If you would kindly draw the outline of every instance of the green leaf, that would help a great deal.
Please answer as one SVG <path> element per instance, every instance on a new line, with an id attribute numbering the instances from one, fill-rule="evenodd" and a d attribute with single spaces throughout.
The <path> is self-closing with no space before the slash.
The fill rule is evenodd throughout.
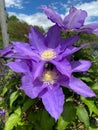
<path id="1" fill-rule="evenodd" d="M 63 119 L 67 122 L 73 121 L 75 119 L 76 113 L 76 108 L 74 107 L 76 107 L 74 103 L 70 101 L 68 102 L 66 102 L 64 106 L 64 110 L 62 114 Z"/>
<path id="2" fill-rule="evenodd" d="M 70 122 L 65 121 L 61 116 L 58 120 L 58 122 L 57 126 L 58 130 L 65 130 L 65 129 L 69 123 Z"/>
<path id="3" fill-rule="evenodd" d="M 84 106 L 78 106 L 77 109 L 77 115 L 81 121 L 85 124 L 86 129 L 88 130 L 89 126 L 89 119 L 88 114 Z"/>
<path id="4" fill-rule="evenodd" d="M 14 114 L 15 112 L 19 117 L 21 114 L 21 108 L 19 107 L 15 110 Z"/>
<path id="5" fill-rule="evenodd" d="M 19 95 L 19 91 L 17 91 L 13 92 L 10 96 L 10 107 L 12 107 L 13 102 L 17 99 Z"/>
<path id="6" fill-rule="evenodd" d="M 6 93 L 11 87 L 16 85 L 17 83 L 17 79 L 12 79 L 9 81 L 8 79 L 7 83 L 3 89 L 2 94 L 1 92 L 1 96 L 4 96 Z"/>
<path id="7" fill-rule="evenodd" d="M 19 116 L 15 113 L 11 115 L 8 119 L 5 124 L 4 130 L 12 130 L 16 125 L 17 127 L 18 121 L 19 123 L 21 119 L 20 116 Z"/>
<path id="8" fill-rule="evenodd" d="M 21 109 L 22 108 L 18 107 L 13 114 L 12 113 L 6 122 L 5 125 L 4 130 L 11 130 L 19 124 L 23 124 L 23 122 L 21 122 Z"/>
<path id="9" fill-rule="evenodd" d="M 22 112 L 26 112 L 30 107 L 31 106 L 34 104 L 35 100 L 33 99 L 28 99 L 24 104 L 22 108 Z"/>
<path id="10" fill-rule="evenodd" d="M 66 102 L 64 106 L 64 110 L 61 116 L 58 120 L 58 122 L 57 126 L 58 130 L 65 130 L 65 129 L 70 122 L 75 120 L 76 112 L 75 104 L 73 102 L 69 101 L 67 102 Z"/>
<path id="11" fill-rule="evenodd" d="M 95 92 L 98 94 L 98 82 L 96 82 L 92 87 L 92 88 L 94 91 Z"/>
<path id="12" fill-rule="evenodd" d="M 91 115 L 93 111 L 97 116 L 98 114 L 98 109 L 94 103 L 94 100 L 90 99 L 87 99 L 83 97 L 81 97 L 82 102 L 86 104 L 88 107 L 90 112 L 90 116 Z"/>
<path id="13" fill-rule="evenodd" d="M 89 127 L 89 130 L 98 130 L 98 128 L 95 128 Z"/>
<path id="14" fill-rule="evenodd" d="M 80 77 L 81 80 L 88 82 L 93 82 L 93 80 L 89 77 Z"/>
<path id="15" fill-rule="evenodd" d="M 54 119 L 51 118 L 48 113 L 44 110 L 41 112 L 40 125 L 41 123 L 41 129 L 44 130 L 51 130 L 54 124 Z"/>
<path id="16" fill-rule="evenodd" d="M 31 121 L 32 121 L 33 125 L 33 129 L 36 130 L 52 130 L 52 128 L 55 122 L 54 123 L 54 119 L 49 116 L 48 112 L 44 111 L 46 110 L 42 110 L 40 111 L 29 113 L 28 120 Z"/>

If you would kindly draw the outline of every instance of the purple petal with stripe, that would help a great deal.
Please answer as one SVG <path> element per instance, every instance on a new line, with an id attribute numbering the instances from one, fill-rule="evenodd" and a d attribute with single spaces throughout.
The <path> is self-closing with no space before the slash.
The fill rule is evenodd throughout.
<path id="1" fill-rule="evenodd" d="M 72 46 L 76 41 L 77 43 L 78 38 L 79 40 L 79 35 L 78 35 L 68 38 L 65 39 L 60 41 L 61 45 L 61 49 L 63 50 L 68 47 Z"/>
<path id="2" fill-rule="evenodd" d="M 8 65 L 14 72 L 27 73 L 29 72 L 29 68 L 25 62 L 19 61 L 15 61 L 17 62 L 11 62 L 7 63 L 7 67 Z"/>
<path id="3" fill-rule="evenodd" d="M 46 40 L 48 44 L 47 43 L 48 48 L 55 48 L 59 45 L 60 41 L 60 31 L 59 27 L 55 25 L 56 26 L 52 26 L 49 30 L 46 37 Z"/>
<path id="4" fill-rule="evenodd" d="M 64 75 L 69 77 L 70 78 L 72 70 L 71 71 L 71 66 L 69 62 L 65 59 L 61 61 L 52 60 L 51 63 L 53 63 L 56 67 L 59 72 Z"/>
<path id="5" fill-rule="evenodd" d="M 37 29 L 32 26 L 31 26 L 29 35 L 29 39 L 30 45 L 34 48 L 39 51 L 42 51 L 46 49 L 45 40 L 45 39 L 42 33 L 37 30 Z"/>
<path id="6" fill-rule="evenodd" d="M 52 9 L 47 7 L 47 6 L 44 5 L 41 7 L 48 18 L 49 19 L 53 22 L 57 24 L 58 26 L 62 27 L 63 25 L 62 19 L 59 14 Z"/>
<path id="7" fill-rule="evenodd" d="M 8 54 L 10 57 L 10 53 L 12 56 L 13 52 L 12 54 L 12 46 L 8 46 L 6 47 L 2 50 L 0 50 L 0 57 L 5 56 L 7 57 Z"/>
<path id="8" fill-rule="evenodd" d="M 91 64 L 91 62 L 86 60 L 78 60 L 80 61 L 75 61 L 71 62 L 72 70 L 72 72 L 82 72 L 86 71 L 90 68 Z"/>
<path id="9" fill-rule="evenodd" d="M 63 111 L 64 97 L 64 95 L 62 89 L 57 85 L 53 86 L 52 87 L 51 85 L 52 89 L 48 88 L 48 91 L 44 94 L 41 96 L 43 104 L 44 104 L 45 108 L 49 113 L 51 116 L 55 118 L 55 120 L 57 120 Z"/>
<path id="10" fill-rule="evenodd" d="M 87 16 L 87 15 L 86 11 L 79 9 L 74 8 L 76 7 L 72 7 L 69 12 L 69 13 L 64 19 L 63 23 L 66 29 L 78 29 L 82 26 L 83 26 L 85 19 Z"/>
<path id="11" fill-rule="evenodd" d="M 87 45 L 85 44 L 84 44 L 79 47 L 75 47 L 71 46 L 65 49 L 65 50 L 62 55 L 63 55 L 63 57 L 70 55 L 78 51 Z"/>
<path id="12" fill-rule="evenodd" d="M 45 62 L 44 61 L 42 62 L 34 63 L 33 61 L 33 68 L 32 66 L 33 70 L 32 74 L 34 79 L 34 80 L 42 75 L 42 73 L 44 69 Z"/>
<path id="13" fill-rule="evenodd" d="M 26 94 L 28 96 L 33 99 L 34 98 L 38 97 L 41 92 L 44 91 L 45 86 L 44 88 L 43 83 L 38 80 L 33 81 L 33 78 L 31 76 L 27 75 L 26 75 L 22 77 L 22 83 L 21 88 Z"/>
<path id="14" fill-rule="evenodd" d="M 15 55 L 14 53 L 13 57 L 16 56 L 17 57 L 18 55 L 18 58 L 20 54 L 20 58 L 23 57 L 25 58 L 23 59 L 27 58 L 30 58 L 36 60 L 36 59 L 38 56 L 37 52 L 36 51 L 31 49 L 30 45 L 28 43 L 20 42 L 13 42 L 14 51 Z"/>
<path id="15" fill-rule="evenodd" d="M 95 94 L 84 82 L 77 78 L 73 77 L 72 77 L 69 82 L 68 87 L 78 94 L 83 96 L 84 97 L 92 97 L 97 96 Z"/>
<path id="16" fill-rule="evenodd" d="M 93 33 L 98 36 L 98 23 L 93 23 L 85 25 L 80 28 L 80 31 L 85 32 L 89 34 Z"/>

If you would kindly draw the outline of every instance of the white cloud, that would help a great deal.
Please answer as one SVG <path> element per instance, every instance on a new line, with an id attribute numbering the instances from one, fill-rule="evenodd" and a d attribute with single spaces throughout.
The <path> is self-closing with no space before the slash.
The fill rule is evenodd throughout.
<path id="1" fill-rule="evenodd" d="M 93 2 L 85 3 L 80 5 L 76 5 L 77 8 L 83 9 L 87 11 L 89 17 L 96 16 L 98 16 L 98 1 L 91 1 Z"/>
<path id="2" fill-rule="evenodd" d="M 41 26 L 45 29 L 53 25 L 53 23 L 49 20 L 47 18 L 43 13 L 36 13 L 32 15 L 21 14 L 17 14 L 13 12 L 9 12 L 9 16 L 14 15 L 22 21 L 24 21 L 30 25 L 36 25 Z"/>
<path id="3" fill-rule="evenodd" d="M 16 7 L 20 9 L 23 8 L 22 5 L 22 0 L 5 0 L 5 3 L 6 7 L 9 7 L 7 8 L 12 7 Z"/>

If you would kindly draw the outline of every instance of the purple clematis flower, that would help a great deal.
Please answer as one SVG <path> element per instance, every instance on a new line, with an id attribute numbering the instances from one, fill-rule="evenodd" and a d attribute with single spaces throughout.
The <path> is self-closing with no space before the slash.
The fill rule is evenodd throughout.
<path id="1" fill-rule="evenodd" d="M 61 39 L 61 32 L 60 27 L 64 28 L 66 31 L 69 30 L 74 30 L 80 32 L 92 33 L 96 33 L 97 35 L 98 27 L 97 29 L 97 24 L 92 25 L 92 27 L 86 26 L 83 25 L 85 19 L 87 15 L 85 11 L 81 10 L 77 10 L 77 9 L 73 7 L 65 18 L 63 22 L 61 18 L 55 11 L 51 10 L 53 9 L 48 8 L 44 5 L 42 8 L 50 19 L 58 25 L 56 25 L 51 27 L 48 32 L 44 35 L 35 28 L 33 27 L 30 28 L 30 32 L 28 36 L 29 40 L 29 45 L 28 43 L 20 42 L 13 42 L 13 45 L 5 48 L 4 50 L 0 50 L 0 56 L 15 58 L 15 62 L 10 62 L 6 65 L 8 66 L 14 71 L 18 73 L 22 73 L 22 77 L 21 81 L 22 83 L 20 88 L 31 98 L 33 99 L 37 97 L 41 98 L 44 105 L 44 106 L 51 116 L 55 118 L 55 120 L 57 120 L 61 114 L 63 110 L 64 99 L 64 95 L 61 86 L 64 86 L 85 97 L 91 97 L 95 96 L 94 92 L 82 81 L 79 79 L 73 76 L 73 72 L 84 72 L 88 70 L 91 65 L 91 62 L 86 60 L 72 61 L 70 59 L 71 54 L 72 54 L 77 51 L 84 47 L 86 45 L 83 45 L 79 47 L 74 47 L 73 44 L 79 39 L 79 35 L 74 36 L 66 39 Z M 79 16 L 81 15 L 82 17 Z"/>
<path id="2" fill-rule="evenodd" d="M 5 111 L 6 110 L 2 109 L 1 108 L 0 113 L 2 116 L 3 118 L 5 114 Z"/>
<path id="3" fill-rule="evenodd" d="M 29 44 L 21 42 L 13 42 L 13 53 L 12 57 L 20 59 L 31 60 L 32 60 L 38 63 L 36 64 L 35 69 L 36 70 L 34 74 L 34 79 L 35 79 L 39 76 L 40 76 L 43 70 L 44 66 L 46 63 L 50 63 L 56 66 L 57 70 L 61 72 L 60 73 L 70 78 L 71 74 L 71 67 L 70 63 L 68 59 L 68 55 L 69 56 L 75 52 L 79 50 L 86 45 L 83 45 L 79 47 L 74 47 L 73 44 L 78 40 L 79 36 L 79 35 L 74 36 L 70 38 L 65 39 L 61 39 L 60 35 L 60 31 L 59 27 L 55 25 L 56 26 L 51 27 L 48 32 L 44 35 L 38 31 L 38 30 L 33 27 L 31 27 L 29 35 Z"/>
<path id="4" fill-rule="evenodd" d="M 71 7 L 68 15 L 66 16 L 65 17 L 63 21 L 61 17 L 57 12 L 56 13 L 53 9 L 46 7 L 48 6 L 42 6 L 42 8 L 44 12 L 50 20 L 58 25 L 58 26 L 67 31 L 72 31 L 83 32 L 89 34 L 93 33 L 94 34 L 98 36 L 98 21 L 97 23 L 93 23 L 86 25 L 84 25 L 85 18 L 87 17 L 87 12 L 84 10 L 74 8 L 76 7 Z"/>
<path id="5" fill-rule="evenodd" d="M 73 72 L 83 72 L 88 70 L 91 65 L 91 62 L 85 60 L 81 60 L 73 62 L 70 63 L 71 67 L 71 75 L 70 79 L 66 76 L 60 73 L 55 67 L 54 65 L 52 69 L 45 67 L 45 65 L 43 71 L 39 72 L 39 70 L 36 70 L 35 67 L 37 64 L 36 62 L 30 61 L 28 65 L 28 62 L 22 60 L 18 60 L 14 62 L 9 62 L 7 65 L 14 71 L 23 73 L 22 79 L 22 83 L 21 88 L 29 97 L 33 99 L 37 97 L 41 98 L 46 110 L 50 113 L 49 114 L 57 120 L 61 114 L 63 110 L 64 99 L 64 95 L 61 86 L 62 85 L 85 97 L 91 97 L 95 96 L 94 92 L 82 81 L 79 79 L 73 76 L 72 75 Z M 40 73 L 40 74 L 34 81 L 34 73 Z"/>

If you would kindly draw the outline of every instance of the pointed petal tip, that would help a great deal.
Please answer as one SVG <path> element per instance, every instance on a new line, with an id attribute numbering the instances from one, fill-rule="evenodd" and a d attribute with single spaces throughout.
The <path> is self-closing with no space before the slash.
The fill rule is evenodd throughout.
<path id="1" fill-rule="evenodd" d="M 45 108 L 52 117 L 57 121 L 57 120 L 60 116 L 63 111 L 64 99 L 64 95 L 61 88 L 58 86 L 52 86 L 54 87 L 50 90 L 51 89 L 48 89 L 47 93 L 43 94 L 45 95 L 42 95 L 41 99 L 42 97 L 42 101 L 43 103 Z"/>
<path id="2" fill-rule="evenodd" d="M 69 88 L 71 89 L 78 94 L 83 96 L 84 97 L 92 97 L 96 96 L 92 89 L 86 84 L 81 80 L 77 78 L 72 76 L 72 77 L 69 83 Z"/>
<path id="3" fill-rule="evenodd" d="M 91 94 L 90 94 L 84 97 L 96 97 L 96 95 L 92 90 Z"/>

